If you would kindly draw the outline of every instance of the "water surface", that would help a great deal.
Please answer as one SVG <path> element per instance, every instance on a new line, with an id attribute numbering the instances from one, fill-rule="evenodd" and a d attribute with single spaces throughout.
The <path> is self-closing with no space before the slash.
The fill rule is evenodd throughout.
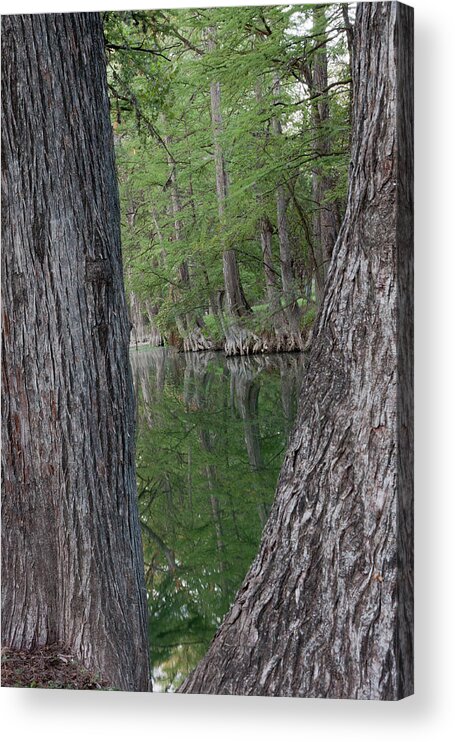
<path id="1" fill-rule="evenodd" d="M 155 691 L 174 691 L 202 657 L 229 607 L 256 553 L 273 498 L 289 432 L 295 418 L 297 394 L 303 375 L 303 354 L 282 354 L 226 359 L 223 353 L 202 353 L 184 354 L 161 348 L 144 348 L 131 354 L 138 409 L 137 467 L 140 510 L 143 533 L 146 579 L 150 613 L 150 641 Z"/>

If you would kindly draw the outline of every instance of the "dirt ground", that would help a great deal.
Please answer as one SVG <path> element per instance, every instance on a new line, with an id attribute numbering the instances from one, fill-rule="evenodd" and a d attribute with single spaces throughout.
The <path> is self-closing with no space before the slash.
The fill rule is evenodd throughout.
<path id="1" fill-rule="evenodd" d="M 19 651 L 6 648 L 1 651 L 1 686 L 6 687 L 18 687 L 41 688 L 86 690 L 105 690 L 110 689 L 108 684 L 92 673 L 75 660 L 66 649 L 58 646 L 49 646 L 32 651 Z"/>

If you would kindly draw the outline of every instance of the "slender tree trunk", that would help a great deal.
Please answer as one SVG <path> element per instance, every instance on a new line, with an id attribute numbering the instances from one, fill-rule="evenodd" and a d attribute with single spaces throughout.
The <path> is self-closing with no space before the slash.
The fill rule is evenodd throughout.
<path id="1" fill-rule="evenodd" d="M 140 343 L 144 342 L 144 326 L 142 314 L 135 292 L 130 290 L 128 303 L 129 309 L 129 314 L 131 326 L 130 336 L 136 346 Z M 134 227 L 136 210 L 135 209 L 134 204 L 130 204 L 127 213 L 127 220 L 128 228 L 132 231 Z M 127 267 L 125 272 L 128 281 L 131 281 L 131 269 Z"/>
<path id="2" fill-rule="evenodd" d="M 287 216 L 287 208 L 290 198 L 283 183 L 279 183 L 276 192 L 278 239 L 279 239 L 282 294 L 285 303 L 284 312 L 289 329 L 288 333 L 292 339 L 290 350 L 295 343 L 295 349 L 303 349 L 303 343 L 299 326 L 299 309 L 296 298 L 292 253 L 290 243 Z M 280 119 L 276 116 L 272 121 L 273 129 L 276 135 L 282 135 L 282 129 Z M 275 76 L 274 89 L 274 95 L 278 96 L 280 92 L 280 83 L 279 78 Z"/>
<path id="3" fill-rule="evenodd" d="M 274 320 L 279 321 L 279 315 L 281 314 L 280 293 L 280 289 L 278 283 L 278 275 L 274 268 L 272 249 L 272 226 L 269 219 L 263 215 L 260 220 L 260 237 L 266 288 L 266 293 L 267 301 L 274 316 Z"/>
<path id="4" fill-rule="evenodd" d="M 183 351 L 203 351 L 213 349 L 213 343 L 203 335 L 201 329 L 202 323 L 195 310 L 182 313 L 181 324 L 181 328 L 184 334 L 183 341 Z M 181 242 L 184 238 L 184 233 L 181 215 L 181 201 L 177 178 L 177 172 L 175 159 L 168 153 L 168 164 L 170 168 L 170 180 L 172 211 L 174 220 L 174 234 L 176 242 Z M 181 283 L 184 291 L 190 290 L 190 273 L 187 259 L 183 259 L 179 267 L 179 274 Z M 167 146 L 171 145 L 171 140 L 169 136 L 165 136 L 165 141 Z"/>
<path id="5" fill-rule="evenodd" d="M 286 194 L 284 187 L 280 184 L 277 188 L 277 217 L 278 233 L 280 249 L 280 259 L 281 275 L 285 305 L 290 310 L 286 313 L 294 319 L 297 313 L 297 308 L 294 277 L 292 263 L 292 255 L 290 245 L 287 217 L 287 209 L 289 198 Z"/>
<path id="6" fill-rule="evenodd" d="M 182 227 L 180 217 L 180 200 L 177 188 L 175 169 L 172 158 L 168 157 L 168 163 L 170 167 L 170 173 L 169 177 L 171 193 L 171 202 L 166 210 L 168 214 L 174 221 L 174 231 L 173 240 L 179 243 L 182 232 Z M 175 323 L 177 330 L 177 337 L 173 339 L 172 344 L 182 350 L 184 349 L 184 344 L 188 329 L 187 324 L 187 318 L 182 310 L 175 313 Z M 176 288 L 176 283 L 169 284 L 169 289 L 172 300 L 175 305 L 181 304 L 181 291 Z M 186 264 L 184 260 L 179 266 L 178 272 L 181 283 L 184 288 L 187 284 L 187 280 L 188 276 Z M 166 136 L 165 141 L 167 147 L 170 142 L 170 138 Z"/>
<path id="7" fill-rule="evenodd" d="M 170 182 L 171 201 L 173 220 L 174 218 L 174 234 L 176 242 L 181 242 L 184 236 L 183 231 L 183 226 L 181 216 L 181 202 L 177 179 L 177 166 L 174 157 L 170 154 L 169 149 L 171 142 L 170 135 L 163 138 L 167 148 L 167 160 L 170 172 L 169 178 Z M 189 287 L 190 281 L 189 270 L 187 260 L 183 259 L 179 267 L 179 273 L 181 281 L 184 287 Z"/>
<path id="8" fill-rule="evenodd" d="M 3 377 L 2 618 L 2 644 L 24 650 L 54 643 L 66 645 L 84 663 L 121 690 L 147 690 L 149 686 L 147 614 L 134 464 L 134 401 L 128 353 L 129 329 L 121 265 L 119 208 L 106 84 L 103 30 L 99 14 L 3 16 L 2 21 L 2 135 L 3 157 L 2 206 Z"/>
<path id="9" fill-rule="evenodd" d="M 219 82 L 215 81 L 210 84 L 211 116 L 213 135 L 217 198 L 220 223 L 222 228 L 225 215 L 225 206 L 228 190 L 228 180 L 221 139 L 223 129 L 221 109 L 221 87 Z M 239 317 L 248 312 L 250 308 L 246 300 L 241 283 L 235 249 L 223 249 L 223 270 L 227 307 L 230 317 Z M 215 29 L 209 29 L 208 47 L 211 52 L 216 48 L 215 35 Z"/>
<path id="10" fill-rule="evenodd" d="M 154 320 L 154 315 L 151 302 L 142 302 L 132 289 L 129 293 L 129 314 L 131 325 L 131 334 L 133 343 L 137 346 L 143 343 L 150 343 L 151 345 L 160 346 L 163 342 Z M 130 204 L 127 214 L 127 221 L 129 229 L 133 232 L 135 225 L 137 211 L 134 204 Z M 127 266 L 126 271 L 127 283 L 131 283 L 131 268 Z M 147 328 L 144 319 L 144 314 L 147 314 L 148 324 Z"/>
<path id="11" fill-rule="evenodd" d="M 283 295 L 287 311 L 287 315 L 290 319 L 292 325 L 295 325 L 294 319 L 298 317 L 298 309 L 296 301 L 295 284 L 292 261 L 292 254 L 290 244 L 287 217 L 287 208 L 290 197 L 286 192 L 284 184 L 280 183 L 277 187 L 276 197 L 277 209 L 277 218 L 278 234 L 280 250 L 280 264 Z M 278 117 L 274 117 L 272 121 L 274 133 L 278 136 L 282 136 L 282 128 L 281 123 Z M 277 98 L 280 93 L 280 82 L 278 77 L 275 77 L 274 86 L 274 94 Z M 294 330 L 298 329 L 298 322 L 297 321 L 297 329 L 295 326 L 290 329 Z"/>
<path id="12" fill-rule="evenodd" d="M 203 660 L 182 686 L 182 692 L 378 699 L 398 699 L 412 693 L 412 456 L 412 146 L 412 9 L 399 3 L 359 3 L 355 30 L 353 138 L 351 179 L 346 217 L 335 249 L 300 400 L 298 419 L 281 472 L 276 498 L 258 554 L 230 611 Z"/>
<path id="13" fill-rule="evenodd" d="M 332 253 L 338 234 L 340 226 L 336 204 L 328 201 L 328 195 L 333 187 L 333 179 L 324 172 L 324 160 L 321 164 L 317 164 L 313 170 L 313 198 L 315 209 L 313 227 L 317 256 L 316 289 L 318 303 L 322 301 L 323 290 L 327 275 Z M 316 5 L 313 10 L 313 25 L 314 33 L 318 35 L 316 43 L 318 47 L 314 54 L 312 74 L 312 82 L 310 90 L 313 100 L 312 110 L 314 134 L 314 142 L 313 147 L 317 157 L 324 157 L 330 154 L 331 144 L 328 132 L 328 126 L 330 119 L 330 110 L 327 96 L 328 76 L 327 47 L 324 41 L 326 28 L 325 7 Z"/>
<path id="14" fill-rule="evenodd" d="M 344 22 L 349 59 L 349 70 L 351 79 L 349 85 L 349 122 L 350 138 L 352 135 L 352 120 L 353 98 L 353 54 L 354 32 L 349 16 L 349 10 L 348 5 L 344 4 L 342 7 L 343 22 Z"/>
<path id="15" fill-rule="evenodd" d="M 186 311 L 181 314 L 178 323 L 180 325 L 179 330 L 183 335 L 183 351 L 192 351 L 207 350 L 212 348 L 212 343 L 205 338 L 200 328 L 200 323 L 195 312 L 191 311 Z M 168 149 L 168 163 L 170 170 L 170 184 L 172 211 L 174 222 L 174 237 L 176 242 L 180 243 L 184 238 L 184 233 L 181 215 L 181 202 L 180 193 L 177 180 L 177 164 L 174 158 L 169 151 L 171 140 L 170 136 L 165 136 L 164 140 Z M 184 292 L 189 290 L 190 286 L 190 273 L 187 259 L 183 259 L 179 267 L 179 274 L 182 287 Z"/>
<path id="16" fill-rule="evenodd" d="M 303 349 L 303 342 L 299 326 L 299 311 L 295 294 L 295 285 L 292 255 L 290 246 L 286 211 L 289 199 L 283 184 L 278 184 L 276 194 L 278 233 L 280 256 L 280 272 L 275 271 L 273 263 L 272 248 L 272 226 L 265 210 L 264 199 L 257 192 L 257 199 L 262 211 L 259 221 L 259 225 L 267 298 L 271 314 L 271 323 L 273 327 L 275 337 L 268 337 L 261 349 L 280 351 L 289 351 Z M 273 117 L 272 126 L 275 135 L 281 135 L 282 131 L 280 122 L 278 117 Z M 257 104 L 262 107 L 262 89 L 259 81 L 255 90 Z M 279 80 L 276 76 L 274 86 L 275 95 L 279 93 Z M 284 297 L 284 308 L 280 301 Z M 259 161 L 258 168 L 262 167 Z"/>
<path id="17" fill-rule="evenodd" d="M 185 118 L 185 134 L 187 146 L 186 149 L 186 154 L 188 161 L 190 164 L 188 174 L 189 181 L 188 188 L 188 194 L 191 211 L 193 227 L 195 226 L 197 221 L 197 213 L 194 194 L 193 179 L 191 161 L 192 151 L 188 143 L 188 138 L 189 134 L 186 117 Z M 203 276 L 209 299 L 208 312 L 217 317 L 218 313 L 218 309 L 216 303 L 215 292 L 211 285 L 208 272 L 206 266 L 200 266 L 202 271 Z"/>
<path id="18" fill-rule="evenodd" d="M 273 316 L 273 321 L 279 330 L 282 324 L 282 317 L 280 297 L 281 295 L 281 287 L 279 283 L 279 275 L 274 267 L 272 247 L 272 239 L 273 231 L 271 222 L 267 214 L 267 206 L 256 185 L 254 188 L 258 205 L 262 213 L 259 219 L 259 229 L 265 280 L 266 290 L 266 298 Z M 256 101 L 259 107 L 260 115 L 264 114 L 263 98 L 261 80 L 256 83 L 255 93 Z M 256 166 L 259 171 L 264 164 L 260 158 Z M 266 135 L 263 129 L 259 134 L 262 138 Z"/>
<path id="19" fill-rule="evenodd" d="M 306 215 L 302 205 L 296 195 L 294 187 L 292 183 L 288 183 L 289 192 L 304 232 L 309 254 L 306 259 L 302 259 L 302 270 L 300 273 L 300 279 L 302 284 L 302 288 L 307 300 L 307 304 L 311 301 L 313 278 L 315 279 L 317 284 L 318 261 L 314 241 L 315 236 L 310 221 L 311 217 Z"/>
<path id="20" fill-rule="evenodd" d="M 133 340 L 135 345 L 141 344 L 148 341 L 144 324 L 144 320 L 141 305 L 135 293 L 131 291 L 129 294 L 129 306 Z"/>
<path id="21" fill-rule="evenodd" d="M 158 312 L 158 306 L 151 301 L 146 299 L 145 304 L 145 308 L 148 317 L 149 323 L 148 342 L 153 346 L 161 346 L 164 344 L 162 339 L 161 334 L 156 324 L 156 316 Z"/>

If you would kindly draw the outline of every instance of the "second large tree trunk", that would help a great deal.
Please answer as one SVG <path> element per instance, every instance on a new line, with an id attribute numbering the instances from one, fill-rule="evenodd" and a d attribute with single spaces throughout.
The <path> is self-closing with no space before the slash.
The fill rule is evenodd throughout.
<path id="1" fill-rule="evenodd" d="M 182 692 L 372 699 L 398 699 L 412 692 L 412 412 L 412 9 L 395 3 L 358 4 L 355 35 L 353 164 L 346 217 L 335 249 L 301 395 L 297 422 L 281 472 L 276 498 L 257 556 L 231 608 L 206 655 L 181 688 Z"/>

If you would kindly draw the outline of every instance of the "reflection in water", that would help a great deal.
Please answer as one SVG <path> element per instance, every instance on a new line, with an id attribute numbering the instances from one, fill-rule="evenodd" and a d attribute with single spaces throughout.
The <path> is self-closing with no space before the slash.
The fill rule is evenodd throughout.
<path id="1" fill-rule="evenodd" d="M 131 358 L 138 403 L 137 473 L 150 615 L 150 640 L 155 690 L 174 691 L 203 655 L 230 605 L 256 553 L 273 497 L 289 431 L 295 417 L 297 392 L 303 375 L 303 356 L 299 354 L 225 358 L 224 354 L 211 352 L 184 354 L 161 348 L 151 348 L 132 353 Z"/>

